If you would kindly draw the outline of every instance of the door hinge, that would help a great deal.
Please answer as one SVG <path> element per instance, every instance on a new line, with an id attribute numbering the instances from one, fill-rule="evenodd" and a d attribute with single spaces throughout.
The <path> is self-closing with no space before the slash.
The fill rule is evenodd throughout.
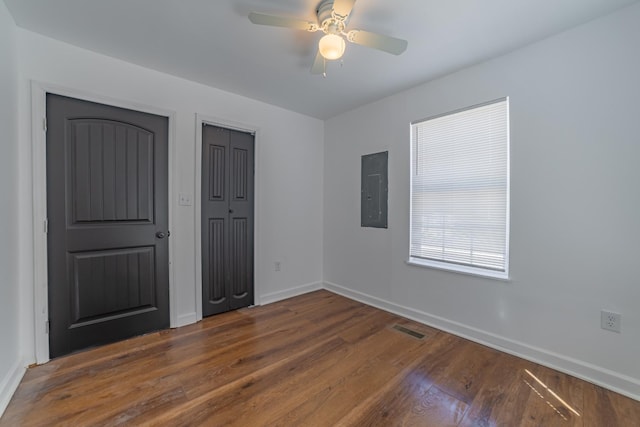
<path id="1" fill-rule="evenodd" d="M 50 322 L 48 319 L 45 323 L 45 333 L 48 334 L 49 334 L 50 328 Z"/>
<path id="2" fill-rule="evenodd" d="M 44 132 L 47 132 L 47 118 L 45 117 L 43 117 L 43 128 Z"/>
<path id="3" fill-rule="evenodd" d="M 48 234 L 48 219 L 45 219 L 44 222 L 44 233 L 47 234 Z"/>

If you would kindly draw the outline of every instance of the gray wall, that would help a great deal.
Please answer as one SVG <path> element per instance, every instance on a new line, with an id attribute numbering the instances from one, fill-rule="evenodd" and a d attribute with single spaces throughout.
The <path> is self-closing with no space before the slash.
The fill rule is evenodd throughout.
<path id="1" fill-rule="evenodd" d="M 17 153 L 18 137 L 17 102 L 17 63 L 15 47 L 15 37 L 16 27 L 4 3 L 0 1 L 0 146 L 2 150 L 0 157 L 0 344 L 0 415 L 7 403 L 8 391 L 12 393 L 16 375 L 23 370 L 20 362 L 20 346 L 18 332 L 18 313 L 19 301 L 18 278 L 18 265 L 17 202 L 18 194 Z"/>
<path id="2" fill-rule="evenodd" d="M 640 237 L 640 59 L 637 43 L 640 38 L 640 5 L 636 5 L 488 62 L 469 68 L 328 120 L 325 127 L 324 280 L 329 288 L 544 363 L 640 397 L 640 281 L 637 269 Z M 511 114 L 511 281 L 505 282 L 407 265 L 409 242 L 409 122 L 498 98 L 510 96 Z M 359 228 L 360 155 L 389 149 L 389 230 Z M 600 310 L 604 308 L 623 314 L 621 335 L 600 330 Z"/>

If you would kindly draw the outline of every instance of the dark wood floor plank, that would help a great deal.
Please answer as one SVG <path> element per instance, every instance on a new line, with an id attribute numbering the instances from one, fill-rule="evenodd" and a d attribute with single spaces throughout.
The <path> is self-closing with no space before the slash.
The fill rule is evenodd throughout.
<path id="1" fill-rule="evenodd" d="M 46 383 L 34 385 L 29 382 L 19 394 L 17 398 L 38 399 L 47 402 L 58 398 L 55 390 L 64 389 L 63 394 L 73 398 L 77 395 L 80 399 L 89 398 L 93 393 L 102 389 L 109 384 L 117 384 L 128 379 L 132 373 L 136 374 L 139 381 L 146 381 L 161 375 L 170 375 L 192 365 L 198 365 L 220 353 L 225 353 L 238 346 L 254 348 L 255 342 L 265 335 L 272 334 L 293 321 L 295 315 L 288 311 L 281 311 L 276 315 L 258 326 L 250 319 L 238 317 L 232 322 L 221 321 L 219 325 L 204 330 L 197 336 L 193 334 L 175 334 L 172 340 L 163 340 L 156 345 L 141 350 L 133 346 L 129 353 L 121 354 L 113 358 L 99 358 L 95 363 L 80 363 L 77 368 L 61 368 L 57 374 L 50 377 Z"/>
<path id="2" fill-rule="evenodd" d="M 584 383 L 584 425 L 588 427 L 597 426 L 624 426 L 635 427 L 640 426 L 640 404 L 639 402 L 592 384 Z"/>
<path id="3" fill-rule="evenodd" d="M 340 343 L 340 338 L 334 338 L 327 341 L 323 341 L 313 344 L 298 352 L 294 353 L 268 365 L 257 368 L 250 374 L 239 377 L 218 387 L 214 387 L 208 391 L 192 396 L 188 402 L 177 407 L 173 411 L 159 415 L 153 421 L 163 425 L 182 425 L 187 424 L 200 425 L 208 423 L 219 422 L 217 413 L 227 408 L 236 410 L 236 414 L 245 410 L 244 405 L 237 405 L 240 401 L 244 402 L 243 391 L 252 393 L 254 388 L 258 384 L 262 387 L 270 387 L 269 383 L 263 379 L 282 371 L 292 364 L 297 364 L 299 360 L 320 352 L 322 348 L 331 349 L 335 345 Z M 233 402 L 233 407 L 228 405 L 229 401 Z"/>
<path id="4" fill-rule="evenodd" d="M 584 382 L 575 378 L 538 365 L 534 371 L 526 370 L 522 380 L 532 391 L 522 418 L 529 420 L 533 425 L 550 426 L 574 426 L 578 427 L 583 426 L 583 404 L 584 392 L 583 388 Z"/>
<path id="5" fill-rule="evenodd" d="M 376 309 L 369 307 L 362 308 L 362 317 L 359 322 L 355 322 L 340 329 L 337 333 L 341 338 L 348 342 L 355 342 L 372 335 L 387 327 L 399 318 L 391 313 L 382 312 Z"/>
<path id="6" fill-rule="evenodd" d="M 344 354 L 349 348 L 343 345 L 344 341 L 336 337 L 327 341 L 318 343 L 255 371 L 248 375 L 243 376 L 222 386 L 193 397 L 190 401 L 175 408 L 171 413 L 167 413 L 151 418 L 151 422 L 167 425 L 228 425 L 236 423 L 240 425 L 239 421 L 245 415 L 256 409 L 256 405 L 262 402 L 260 415 L 264 420 L 268 415 L 268 411 L 281 407 L 283 401 L 278 401 L 278 406 L 268 397 L 273 395 L 279 382 L 300 376 L 299 381 L 307 374 L 317 375 L 317 370 L 313 367 L 326 365 L 325 360 Z M 284 397 L 296 397 L 292 393 Z M 241 406 L 236 405 L 240 401 L 245 403 Z"/>
<path id="7" fill-rule="evenodd" d="M 437 427 L 458 426 L 468 409 L 468 405 L 437 388 L 436 386 L 419 382 L 404 382 L 371 410 L 358 419 L 358 425 L 412 426 L 432 426 Z"/>
<path id="8" fill-rule="evenodd" d="M 458 346 L 455 351 L 455 356 L 450 356 L 446 365 L 438 364 L 437 369 L 432 371 L 430 374 L 440 389 L 467 404 L 471 404 L 477 394 L 486 380 L 492 367 L 499 356 L 500 352 L 478 344 L 466 340 Z"/>
<path id="9" fill-rule="evenodd" d="M 406 366 L 395 376 L 382 387 L 375 390 L 371 390 L 367 397 L 359 402 L 354 402 L 353 408 L 335 425 L 345 427 L 349 426 L 372 425 L 373 420 L 378 420 L 382 426 L 392 422 L 389 416 L 388 402 L 395 399 L 397 394 L 407 390 L 428 390 L 435 384 L 429 374 L 434 368 L 438 366 L 438 362 L 446 364 L 449 357 L 442 358 L 441 355 L 451 355 L 453 350 L 459 345 L 462 339 L 441 332 L 434 335 L 427 341 L 426 345 L 420 348 L 420 354 L 413 364 Z M 409 413 L 410 409 L 406 407 L 397 410 L 405 415 Z M 421 423 L 429 422 L 426 417 Z"/>
<path id="10" fill-rule="evenodd" d="M 378 390 L 398 375 L 402 370 L 404 364 L 398 364 L 397 360 L 404 356 L 397 349 L 402 348 L 407 352 L 426 346 L 426 342 L 421 342 L 394 332 L 386 328 L 355 346 L 353 357 L 347 358 L 324 375 L 312 388 L 320 391 L 316 393 L 306 392 L 307 398 L 296 407 L 293 411 L 277 421 L 274 425 L 286 425 L 289 420 L 300 426 L 324 425 L 329 426 L 335 425 L 340 419 L 348 414 L 353 407 L 353 402 L 364 400 L 374 390 Z M 406 364 L 416 363 L 419 356 L 418 351 L 411 351 L 413 361 L 406 361 Z"/>
<path id="11" fill-rule="evenodd" d="M 349 346 L 344 346 L 320 360 L 315 359 L 313 364 L 307 365 L 307 361 L 294 359 L 282 366 L 278 370 L 270 371 L 261 377 L 251 376 L 250 388 L 245 384 L 238 384 L 238 390 L 232 393 L 235 399 L 246 402 L 246 408 L 240 409 L 222 404 L 216 404 L 216 408 L 229 407 L 228 411 L 216 410 L 216 420 L 223 425 L 234 420 L 241 425 L 254 425 L 259 422 L 271 425 L 275 423 L 275 419 L 283 414 L 289 409 L 293 409 L 300 404 L 299 395 L 313 395 L 315 389 L 320 393 L 326 388 L 332 388 L 333 398 L 339 399 L 340 385 L 355 372 L 369 372 L 362 365 L 361 354 L 367 354 L 378 361 L 383 359 L 389 362 L 398 357 L 397 351 L 388 351 L 409 338 L 390 334 L 385 328 L 378 333 Z M 335 332 L 359 319 L 350 319 L 335 327 Z M 372 381 L 384 374 L 381 370 L 372 375 L 365 376 Z M 194 411 L 184 411 L 186 419 L 194 420 Z M 266 388 L 256 396 L 257 382 Z M 208 399 L 205 407 L 210 407 L 216 399 Z M 204 408 L 196 411 L 200 417 L 208 410 Z M 339 405 L 331 405 L 332 410 L 335 414 Z M 278 405 L 272 405 L 276 395 Z M 300 413 L 297 420 L 304 416 Z M 298 378 L 290 376 L 295 373 Z M 308 413 L 303 417 L 311 417 Z"/>
<path id="12" fill-rule="evenodd" d="M 43 380 L 52 385 L 52 379 L 58 376 L 85 375 L 82 369 L 87 368 L 97 370 L 104 369 L 105 365 L 111 365 L 115 363 L 124 363 L 128 360 L 133 360 L 140 354 L 151 351 L 160 352 L 166 351 L 166 345 L 184 347 L 186 341 L 190 340 L 198 342 L 202 342 L 204 338 L 212 333 L 217 333 L 217 329 L 231 323 L 237 322 L 243 319 L 248 323 L 256 324 L 258 314 L 249 319 L 240 310 L 219 315 L 214 322 L 202 322 L 177 329 L 161 331 L 133 338 L 109 345 L 77 353 L 50 361 L 46 364 L 27 372 L 22 384 L 32 384 Z M 276 310 L 265 314 L 270 317 L 284 314 L 291 315 L 288 310 Z M 236 334 L 237 323 L 233 327 Z"/>
<path id="13" fill-rule="evenodd" d="M 163 331 L 60 358 L 28 370 L 0 422 L 0 426 L 47 426 L 52 425 L 93 426 L 142 425 L 273 426 L 544 426 L 640 426 L 640 403 L 567 375 L 325 291 L 317 291 L 265 306 L 247 308 L 213 317 L 183 328 Z"/>
<path id="14" fill-rule="evenodd" d="M 485 380 L 473 401 L 469 410 L 460 426 L 465 427 L 511 426 L 532 425 L 526 416 L 527 406 L 532 400 L 533 391 L 525 382 L 528 378 L 525 370 L 535 371 L 537 364 L 502 353 L 494 361 Z"/>

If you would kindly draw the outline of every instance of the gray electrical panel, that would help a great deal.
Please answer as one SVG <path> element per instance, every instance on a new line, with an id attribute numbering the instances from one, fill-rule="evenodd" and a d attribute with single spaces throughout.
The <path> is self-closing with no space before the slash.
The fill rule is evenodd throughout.
<path id="1" fill-rule="evenodd" d="M 387 228 L 388 192 L 388 151 L 377 153 L 362 156 L 361 165 L 361 227 Z"/>

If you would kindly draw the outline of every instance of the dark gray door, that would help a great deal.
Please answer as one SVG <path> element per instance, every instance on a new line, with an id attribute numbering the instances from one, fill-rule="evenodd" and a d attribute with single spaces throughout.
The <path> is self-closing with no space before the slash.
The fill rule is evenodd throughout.
<path id="1" fill-rule="evenodd" d="M 51 358 L 86 348 L 169 327 L 168 275 L 168 118 L 49 94 L 47 98 L 47 204 L 48 226 L 48 273 L 50 328 L 49 341 Z"/>
<path id="2" fill-rule="evenodd" d="M 254 304 L 253 274 L 254 138 L 251 134 L 204 124 L 203 130 L 202 175 L 202 266 L 203 288 L 203 315 L 207 316 Z"/>

